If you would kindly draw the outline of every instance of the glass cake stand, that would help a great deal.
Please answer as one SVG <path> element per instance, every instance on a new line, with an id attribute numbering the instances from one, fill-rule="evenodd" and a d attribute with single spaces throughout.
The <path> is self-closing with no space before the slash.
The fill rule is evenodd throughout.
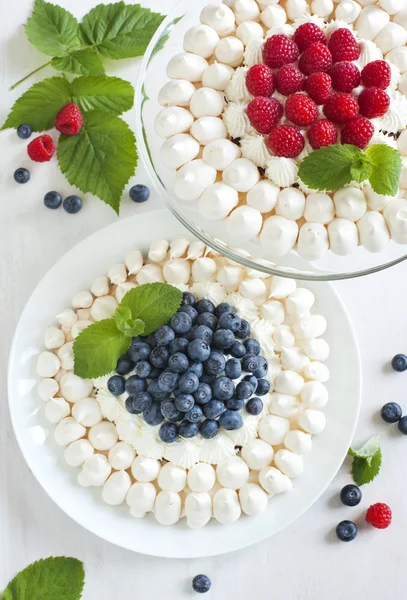
<path id="1" fill-rule="evenodd" d="M 166 206 L 189 231 L 213 249 L 246 267 L 271 274 L 305 280 L 327 281 L 354 278 L 374 273 L 386 269 L 407 259 L 407 247 L 390 241 L 385 251 L 378 253 L 371 253 L 360 246 L 351 255 L 339 256 L 329 251 L 319 260 L 311 262 L 304 260 L 293 250 L 287 255 L 278 259 L 278 264 L 269 257 L 258 241 L 251 241 L 240 245 L 229 237 L 223 222 L 210 222 L 203 218 L 196 208 L 178 199 L 173 192 L 173 183 L 175 172 L 165 166 L 160 159 L 160 148 L 164 141 L 154 131 L 154 119 L 162 108 L 158 103 L 158 94 L 161 88 L 168 80 L 166 73 L 167 64 L 173 55 L 183 51 L 183 38 L 186 30 L 199 23 L 200 11 L 210 0 L 181 0 L 163 22 L 148 46 L 142 62 L 136 88 L 135 110 L 134 117 L 139 154 L 154 187 Z"/>

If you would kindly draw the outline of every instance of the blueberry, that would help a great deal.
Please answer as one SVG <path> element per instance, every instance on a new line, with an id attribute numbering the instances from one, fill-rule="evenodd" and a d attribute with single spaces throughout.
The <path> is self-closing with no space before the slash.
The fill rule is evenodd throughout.
<path id="1" fill-rule="evenodd" d="M 129 356 L 133 362 L 143 361 L 148 360 L 151 352 L 151 346 L 145 342 L 136 341 L 132 341 L 128 353 Z M 159 365 L 154 365 L 157 366 Z"/>
<path id="2" fill-rule="evenodd" d="M 150 407 L 143 411 L 143 417 L 146 423 L 153 426 L 158 425 L 165 419 L 161 412 L 161 407 L 159 403 L 153 402 Z"/>
<path id="3" fill-rule="evenodd" d="M 178 352 L 181 352 L 185 354 L 187 351 L 188 346 L 189 342 L 186 338 L 182 337 L 178 338 L 176 338 L 172 341 L 171 341 L 169 345 L 169 349 L 171 354 L 174 354 Z"/>
<path id="4" fill-rule="evenodd" d="M 211 439 L 215 437 L 218 433 L 219 431 L 219 424 L 216 420 L 207 419 L 206 420 L 202 422 L 199 428 L 200 433 L 204 439 Z"/>
<path id="5" fill-rule="evenodd" d="M 130 396 L 126 399 L 125 404 L 126 410 L 131 414 L 139 414 L 143 411 L 138 410 L 134 405 L 134 396 Z"/>
<path id="6" fill-rule="evenodd" d="M 189 421 L 193 423 L 197 423 L 200 422 L 203 416 L 203 412 L 201 407 L 196 405 L 194 405 L 190 410 L 186 412 L 185 418 Z"/>
<path id="7" fill-rule="evenodd" d="M 171 326 L 174 331 L 178 334 L 182 334 L 186 333 L 191 330 L 192 324 L 192 318 L 185 312 L 177 312 L 171 319 Z"/>
<path id="8" fill-rule="evenodd" d="M 257 355 L 261 354 L 260 353 L 261 348 L 259 343 L 256 339 L 252 338 L 247 338 L 243 343 L 246 349 L 248 354 Z"/>
<path id="9" fill-rule="evenodd" d="M 209 358 L 211 350 L 209 345 L 201 340 L 194 340 L 189 343 L 187 351 L 188 355 L 192 360 L 201 361 L 205 361 Z"/>
<path id="10" fill-rule="evenodd" d="M 261 399 L 257 397 L 254 397 L 247 401 L 247 402 L 245 407 L 248 414 L 256 416 L 260 414 L 262 412 L 263 408 L 263 403 Z"/>
<path id="11" fill-rule="evenodd" d="M 191 394 L 197 390 L 199 385 L 199 378 L 194 373 L 190 372 L 186 372 L 180 376 L 179 381 L 179 386 L 183 393 L 188 393 L 192 393 Z"/>
<path id="12" fill-rule="evenodd" d="M 185 420 L 180 423 L 179 428 L 179 435 L 183 438 L 191 438 L 197 435 L 199 431 L 199 427 L 198 423 L 192 423 L 186 420 Z"/>
<path id="13" fill-rule="evenodd" d="M 146 380 L 137 376 L 138 375 L 133 375 L 128 378 L 125 382 L 125 390 L 129 395 L 133 395 L 139 392 L 145 391 L 146 387 Z"/>
<path id="14" fill-rule="evenodd" d="M 190 292 L 183 292 L 182 299 L 182 306 L 189 305 L 193 306 L 196 302 L 195 296 Z"/>
<path id="15" fill-rule="evenodd" d="M 163 368 L 153 367 L 148 378 L 156 380 L 164 370 Z"/>
<path id="16" fill-rule="evenodd" d="M 158 346 L 165 346 L 169 344 L 175 337 L 175 333 L 173 329 L 167 325 L 164 325 L 160 327 L 155 331 L 155 338 Z"/>
<path id="17" fill-rule="evenodd" d="M 214 331 L 216 329 L 218 321 L 217 317 L 212 313 L 209 312 L 199 313 L 196 322 L 199 325 L 204 325 L 208 327 L 212 330 Z"/>
<path id="18" fill-rule="evenodd" d="M 139 361 L 135 366 L 135 374 L 141 378 L 148 378 L 151 372 L 152 367 L 151 366 L 149 362 L 145 361 Z"/>
<path id="19" fill-rule="evenodd" d="M 219 376 L 215 381 L 212 386 L 213 396 L 220 400 L 224 401 L 229 399 L 233 397 L 235 393 L 235 387 L 232 380 L 228 377 L 224 376 Z"/>
<path id="20" fill-rule="evenodd" d="M 212 374 L 204 373 L 200 378 L 200 382 L 203 383 L 210 385 L 214 382 L 216 378 L 216 374 Z"/>
<path id="21" fill-rule="evenodd" d="M 118 396 L 124 393 L 125 389 L 125 382 L 126 380 L 122 377 L 118 375 L 117 375 L 110 377 L 107 383 L 107 387 L 110 392 L 115 395 Z"/>
<path id="22" fill-rule="evenodd" d="M 215 314 L 215 306 L 212 301 L 205 299 L 200 299 L 195 305 L 196 310 L 199 314 L 207 312 Z"/>
<path id="23" fill-rule="evenodd" d="M 62 203 L 62 198 L 61 194 L 55 191 L 51 191 L 47 193 L 46 193 L 44 197 L 44 205 L 48 208 L 52 209 L 56 209 L 59 208 Z"/>
<path id="24" fill-rule="evenodd" d="M 75 214 L 79 212 L 81 210 L 82 206 L 82 199 L 76 195 L 71 195 L 67 197 L 66 197 L 63 202 L 63 207 L 66 212 L 70 214 Z"/>
<path id="25" fill-rule="evenodd" d="M 168 362 L 168 368 L 175 373 L 184 373 L 188 369 L 189 363 L 187 356 L 181 352 L 177 352 L 171 355 Z"/>
<path id="26" fill-rule="evenodd" d="M 132 186 L 129 191 L 129 195 L 132 201 L 137 203 L 141 203 L 147 201 L 150 195 L 150 191 L 148 187 L 142 184 L 139 184 Z"/>
<path id="27" fill-rule="evenodd" d="M 157 368 L 163 368 L 167 366 L 170 355 L 170 352 L 167 347 L 163 346 L 157 346 L 152 349 L 149 356 L 149 360 L 152 365 Z"/>
<path id="28" fill-rule="evenodd" d="M 158 379 L 158 387 L 164 392 L 170 393 L 178 386 L 179 375 L 169 370 L 164 370 L 161 374 Z"/>
<path id="29" fill-rule="evenodd" d="M 161 412 L 163 416 L 167 419 L 171 421 L 178 421 L 181 417 L 182 413 L 177 409 L 173 400 L 167 398 L 167 399 L 163 400 L 161 404 Z"/>
<path id="30" fill-rule="evenodd" d="M 224 355 L 220 353 L 216 352 L 211 352 L 210 355 L 206 361 L 204 366 L 205 372 L 211 375 L 216 375 L 221 373 L 224 371 L 226 362 Z"/>
<path id="31" fill-rule="evenodd" d="M 26 124 L 23 124 L 18 127 L 17 132 L 18 137 L 22 139 L 28 139 L 32 134 L 32 129 L 30 125 Z"/>
<path id="32" fill-rule="evenodd" d="M 146 410 L 152 405 L 153 399 L 151 394 L 147 392 L 143 391 L 136 393 L 133 397 L 132 395 L 133 401 L 133 405 L 136 409 L 140 411 L 144 411 Z"/>
<path id="33" fill-rule="evenodd" d="M 349 484 L 344 486 L 340 493 L 340 497 L 341 501 L 344 505 L 352 507 L 357 505 L 361 502 L 362 494 L 360 488 L 353 484 Z"/>
<path id="34" fill-rule="evenodd" d="M 258 385 L 258 381 L 260 381 L 253 375 L 247 375 L 242 379 L 250 383 L 252 387 L 253 393 L 257 392 Z"/>
<path id="35" fill-rule="evenodd" d="M 252 373 L 257 379 L 264 378 L 267 373 L 268 369 L 268 361 L 262 356 L 257 356 L 256 359 L 256 367 L 252 372 Z"/>
<path id="36" fill-rule="evenodd" d="M 207 419 L 217 419 L 225 410 L 225 406 L 223 402 L 219 400 L 209 400 L 209 402 L 203 406 L 203 413 Z"/>
<path id="37" fill-rule="evenodd" d="M 176 397 L 175 402 L 175 408 L 181 412 L 186 412 L 190 410 L 194 405 L 194 397 L 190 394 L 186 393 L 182 393 Z"/>
<path id="38" fill-rule="evenodd" d="M 159 436 L 161 440 L 165 443 L 172 443 L 176 441 L 179 436 L 178 428 L 176 424 L 171 422 L 167 422 L 162 424 L 159 430 Z"/>
<path id="39" fill-rule="evenodd" d="M 213 332 L 212 329 L 205 325 L 200 325 L 194 329 L 193 332 L 193 338 L 195 339 L 199 339 L 203 341 L 207 344 L 211 344 L 213 336 Z"/>
<path id="40" fill-rule="evenodd" d="M 401 419 L 402 415 L 402 410 L 399 404 L 393 402 L 389 402 L 384 405 L 381 410 L 381 416 L 384 421 L 388 423 L 395 423 Z"/>
<path id="41" fill-rule="evenodd" d="M 222 349 L 226 349 L 231 347 L 235 341 L 235 337 L 232 331 L 225 329 L 218 329 L 214 334 L 213 340 L 215 345 Z"/>
<path id="42" fill-rule="evenodd" d="M 242 380 L 244 381 L 239 382 L 236 387 L 236 397 L 239 399 L 245 400 L 251 397 L 253 393 L 253 389 L 250 383 L 251 382 L 246 381 Z"/>
<path id="43" fill-rule="evenodd" d="M 241 376 L 242 372 L 242 369 L 240 361 L 236 358 L 230 358 L 230 359 L 226 361 L 225 370 L 225 375 L 231 379 L 237 379 Z"/>
<path id="44" fill-rule="evenodd" d="M 399 421 L 398 424 L 398 428 L 401 433 L 405 435 L 407 435 L 407 416 L 403 416 Z"/>
<path id="45" fill-rule="evenodd" d="M 236 332 L 236 337 L 240 339 L 243 339 L 247 337 L 250 333 L 250 325 L 247 320 L 241 319 L 241 321 L 239 327 Z"/>
<path id="46" fill-rule="evenodd" d="M 27 183 L 30 179 L 30 173 L 27 169 L 23 168 L 18 168 L 14 173 L 14 179 L 17 183 L 22 184 L 23 184 Z"/>
<path id="47" fill-rule="evenodd" d="M 191 362 L 188 371 L 189 371 L 195 374 L 199 378 L 202 376 L 203 372 L 203 366 L 202 362 Z"/>
<path id="48" fill-rule="evenodd" d="M 269 381 L 265 379 L 261 378 L 261 379 L 256 380 L 257 385 L 254 391 L 255 392 L 256 392 L 258 396 L 262 396 L 266 394 L 270 391 L 271 386 Z"/>
<path id="49" fill-rule="evenodd" d="M 339 522 L 336 528 L 336 534 L 339 540 L 346 542 L 352 541 L 356 537 L 357 533 L 357 526 L 353 522 L 346 520 Z"/>
<path id="50" fill-rule="evenodd" d="M 185 313 L 190 316 L 190 317 L 193 323 L 194 322 L 198 316 L 198 314 L 196 310 L 193 306 L 187 304 L 182 306 L 181 306 L 177 313 Z"/>
<path id="51" fill-rule="evenodd" d="M 118 359 L 116 366 L 116 372 L 120 375 L 125 375 L 131 372 L 134 368 L 134 363 L 130 358 L 128 354 L 125 354 Z"/>
<path id="52" fill-rule="evenodd" d="M 231 305 L 225 302 L 222 302 L 216 307 L 215 312 L 216 316 L 220 317 L 221 314 L 230 312 L 234 312 L 234 311 Z"/>
<path id="53" fill-rule="evenodd" d="M 201 404 L 205 404 L 211 400 L 212 396 L 212 390 L 210 386 L 210 385 L 201 382 L 198 387 L 198 388 L 194 393 L 193 395 L 196 403 Z"/>
<path id="54" fill-rule="evenodd" d="M 161 389 L 157 380 L 152 380 L 148 385 L 147 390 L 153 397 L 155 400 L 160 401 L 164 400 L 166 397 L 168 392 L 164 391 Z"/>
<path id="55" fill-rule="evenodd" d="M 237 411 L 241 410 L 244 406 L 245 402 L 243 399 L 232 398 L 225 401 L 225 405 L 226 409 L 230 410 Z"/>
<path id="56" fill-rule="evenodd" d="M 149 344 L 151 348 L 153 348 L 157 346 L 157 342 L 155 337 L 155 333 L 151 333 L 153 334 L 150 334 L 145 338 L 144 339 L 145 342 Z"/>
<path id="57" fill-rule="evenodd" d="M 391 362 L 392 367 L 395 371 L 400 372 L 407 370 L 407 356 L 403 354 L 398 354 L 393 357 L 393 358 Z"/>
<path id="58" fill-rule="evenodd" d="M 198 593 L 205 593 L 209 591 L 211 587 L 211 580 L 205 575 L 201 574 L 194 576 L 192 583 L 193 590 Z"/>
<path id="59" fill-rule="evenodd" d="M 253 354 L 246 354 L 243 358 L 241 363 L 242 365 L 243 370 L 250 372 L 252 372 L 257 366 L 257 356 Z"/>
<path id="60" fill-rule="evenodd" d="M 233 312 L 229 312 L 227 313 L 223 313 L 219 318 L 218 324 L 219 328 L 229 329 L 234 332 L 237 332 L 240 326 L 241 319 Z"/>
<path id="61" fill-rule="evenodd" d="M 244 357 L 246 354 L 246 350 L 245 346 L 241 343 L 237 341 L 235 341 L 232 345 L 228 350 L 228 351 L 233 357 L 240 358 Z"/>
<path id="62" fill-rule="evenodd" d="M 234 430 L 238 429 L 242 426 L 243 422 L 242 417 L 240 413 L 232 410 L 225 410 L 225 412 L 221 415 L 219 419 L 219 423 L 220 427 L 226 430 Z"/>

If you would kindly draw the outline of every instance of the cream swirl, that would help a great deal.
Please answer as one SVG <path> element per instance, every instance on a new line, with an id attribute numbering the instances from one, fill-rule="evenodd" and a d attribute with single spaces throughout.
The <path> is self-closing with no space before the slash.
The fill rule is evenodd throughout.
<path id="1" fill-rule="evenodd" d="M 246 112 L 246 104 L 240 103 L 230 102 L 225 109 L 223 115 L 223 120 L 229 135 L 233 138 L 241 138 L 251 129 L 250 124 Z"/>
<path id="2" fill-rule="evenodd" d="M 266 174 L 267 178 L 280 187 L 288 187 L 296 182 L 298 174 L 298 167 L 294 159 L 278 157 L 273 157 L 267 162 Z"/>
<path id="3" fill-rule="evenodd" d="M 238 67 L 232 76 L 226 88 L 225 93 L 227 100 L 231 102 L 242 103 L 249 103 L 252 98 L 247 89 L 246 82 L 248 67 Z"/>
<path id="4" fill-rule="evenodd" d="M 244 63 L 247 67 L 251 67 L 257 64 L 263 63 L 263 51 L 265 40 L 263 39 L 252 39 L 247 45 L 244 52 Z"/>
<path id="5" fill-rule="evenodd" d="M 247 135 L 240 140 L 240 145 L 242 156 L 250 160 L 255 164 L 260 167 L 265 168 L 267 164 L 271 157 L 264 140 L 264 137 L 259 135 Z"/>
<path id="6" fill-rule="evenodd" d="M 377 120 L 378 126 L 383 130 L 389 132 L 396 133 L 400 130 L 406 128 L 407 124 L 407 98 L 397 91 L 394 91 L 391 95 L 391 100 L 389 108 L 386 114 L 378 119 Z"/>
<path id="7" fill-rule="evenodd" d="M 369 40 L 361 40 L 359 44 L 360 52 L 359 58 L 356 63 L 361 71 L 367 64 L 376 60 L 382 60 L 383 54 L 381 50 L 373 41 Z"/>

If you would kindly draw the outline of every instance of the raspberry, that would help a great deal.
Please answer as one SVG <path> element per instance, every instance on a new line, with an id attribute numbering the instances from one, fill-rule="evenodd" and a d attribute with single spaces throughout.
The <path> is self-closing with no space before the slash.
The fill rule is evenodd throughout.
<path id="1" fill-rule="evenodd" d="M 323 31 L 314 23 L 308 22 L 298 27 L 294 34 L 293 40 L 297 45 L 301 53 L 305 50 L 313 43 L 317 42 L 327 45 L 326 37 Z"/>
<path id="2" fill-rule="evenodd" d="M 274 75 L 271 69 L 266 65 L 262 64 L 258 64 L 251 67 L 247 73 L 246 84 L 248 90 L 254 97 L 261 96 L 267 97 L 271 96 L 275 89 Z"/>
<path id="3" fill-rule="evenodd" d="M 348 122 L 344 127 L 341 134 L 341 140 L 342 144 L 352 144 L 364 150 L 374 134 L 374 126 L 369 120 L 362 116 L 360 116 Z"/>
<path id="4" fill-rule="evenodd" d="M 49 135 L 43 135 L 36 138 L 29 143 L 27 147 L 27 151 L 29 156 L 33 161 L 38 162 L 45 162 L 49 161 L 52 157 L 55 151 L 55 147 L 54 143 L 52 139 Z"/>
<path id="5" fill-rule="evenodd" d="M 82 114 L 79 108 L 76 104 L 72 103 L 68 103 L 60 110 L 56 117 L 55 122 L 55 126 L 57 130 L 64 134 L 68 136 L 76 135 L 80 130 L 82 126 L 83 121 Z"/>
<path id="6" fill-rule="evenodd" d="M 366 514 L 366 521 L 370 524 L 379 529 L 384 529 L 388 527 L 391 523 L 392 519 L 392 512 L 389 506 L 384 503 L 377 503 L 370 506 Z"/>
<path id="7" fill-rule="evenodd" d="M 305 143 L 304 139 L 300 131 L 295 126 L 281 126 L 272 130 L 266 141 L 267 146 L 271 149 L 274 154 L 281 157 L 293 158 L 299 155 L 303 150 Z"/>
<path id="8" fill-rule="evenodd" d="M 332 82 L 331 77 L 326 73 L 320 72 L 311 74 L 307 79 L 305 85 L 305 89 L 310 97 L 319 105 L 324 104 L 332 94 Z"/>
<path id="9" fill-rule="evenodd" d="M 288 120 L 297 125 L 302 126 L 308 126 L 316 121 L 318 114 L 317 106 L 311 98 L 303 94 L 294 94 L 287 99 L 285 106 L 285 113 Z"/>
<path id="10" fill-rule="evenodd" d="M 352 62 L 342 61 L 334 64 L 329 73 L 331 77 L 334 89 L 339 92 L 350 92 L 359 85 L 361 77 L 359 70 Z"/>
<path id="11" fill-rule="evenodd" d="M 283 107 L 277 100 L 273 98 L 257 97 L 248 104 L 247 109 L 247 115 L 252 126 L 261 134 L 269 134 L 283 115 Z"/>
<path id="12" fill-rule="evenodd" d="M 288 36 L 282 34 L 272 35 L 269 39 L 266 40 L 263 52 L 263 60 L 266 65 L 272 68 L 278 68 L 286 64 L 295 62 L 299 56 L 299 50 L 297 46 Z"/>
<path id="13" fill-rule="evenodd" d="M 360 53 L 360 49 L 356 39 L 348 28 L 342 28 L 333 32 L 329 40 L 328 45 L 329 50 L 331 51 L 333 62 L 348 61 L 358 60 Z"/>
<path id="14" fill-rule="evenodd" d="M 303 90 L 305 82 L 305 76 L 298 68 L 293 65 L 283 65 L 277 73 L 276 78 L 276 87 L 279 92 L 284 95 L 290 95 Z"/>
<path id="15" fill-rule="evenodd" d="M 308 138 L 313 149 L 318 149 L 321 147 L 327 146 L 336 143 L 338 135 L 336 127 L 330 121 L 326 120 L 321 120 L 313 124 L 308 131 Z"/>
<path id="16" fill-rule="evenodd" d="M 367 64 L 363 69 L 361 77 L 363 85 L 367 87 L 374 87 L 385 90 L 390 84 L 391 80 L 391 69 L 388 63 L 382 60 L 377 60 Z"/>
<path id="17" fill-rule="evenodd" d="M 337 93 L 330 97 L 325 104 L 324 109 L 324 113 L 327 118 L 334 123 L 343 124 L 351 120 L 357 116 L 359 112 L 359 106 L 356 98 L 349 94 Z"/>
<path id="18" fill-rule="evenodd" d="M 390 103 L 390 99 L 387 93 L 380 89 L 373 87 L 362 90 L 358 98 L 359 105 L 361 114 L 369 119 L 383 116 L 388 110 Z"/>
<path id="19" fill-rule="evenodd" d="M 330 51 L 324 44 L 318 42 L 316 43 L 312 43 L 304 52 L 299 62 L 299 67 L 302 72 L 307 75 L 317 72 L 325 72 L 329 71 L 332 65 L 332 57 Z"/>

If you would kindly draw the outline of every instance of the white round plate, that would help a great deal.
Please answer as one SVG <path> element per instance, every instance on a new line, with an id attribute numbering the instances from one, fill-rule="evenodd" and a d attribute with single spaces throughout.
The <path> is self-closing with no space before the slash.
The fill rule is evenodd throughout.
<path id="1" fill-rule="evenodd" d="M 105 273 L 111 265 L 122 261 L 129 252 L 137 248 L 145 252 L 154 238 L 191 237 L 167 210 L 160 210 L 139 215 L 120 221 L 90 236 L 71 250 L 52 268 L 35 289 L 24 310 L 17 327 L 11 349 L 8 386 L 10 411 L 16 437 L 29 468 L 47 493 L 66 514 L 91 532 L 117 545 L 140 553 L 162 557 L 189 558 L 216 555 L 240 549 L 265 539 L 288 525 L 308 509 L 324 491 L 340 467 L 352 439 L 358 416 L 361 393 L 361 370 L 358 348 L 353 329 L 346 310 L 332 285 L 327 283 L 306 283 L 316 296 L 316 310 L 327 317 L 328 323 L 326 338 L 332 348 L 328 363 L 331 373 L 329 384 L 330 401 L 326 408 L 327 426 L 324 432 L 315 438 L 311 453 L 305 457 L 305 472 L 294 482 L 293 491 L 270 499 L 268 510 L 256 517 L 242 517 L 232 526 L 224 526 L 214 522 L 197 531 L 189 529 L 183 520 L 175 526 L 167 527 L 158 524 L 152 515 L 144 519 L 134 519 L 126 506 L 110 507 L 101 500 L 101 488 L 83 488 L 76 481 L 77 469 L 71 469 L 64 463 L 63 450 L 53 439 L 54 426 L 46 421 L 42 402 L 35 391 L 38 379 L 35 373 L 36 356 L 43 348 L 43 333 L 61 310 L 69 306 L 75 292 L 88 288 L 96 277 Z"/>

